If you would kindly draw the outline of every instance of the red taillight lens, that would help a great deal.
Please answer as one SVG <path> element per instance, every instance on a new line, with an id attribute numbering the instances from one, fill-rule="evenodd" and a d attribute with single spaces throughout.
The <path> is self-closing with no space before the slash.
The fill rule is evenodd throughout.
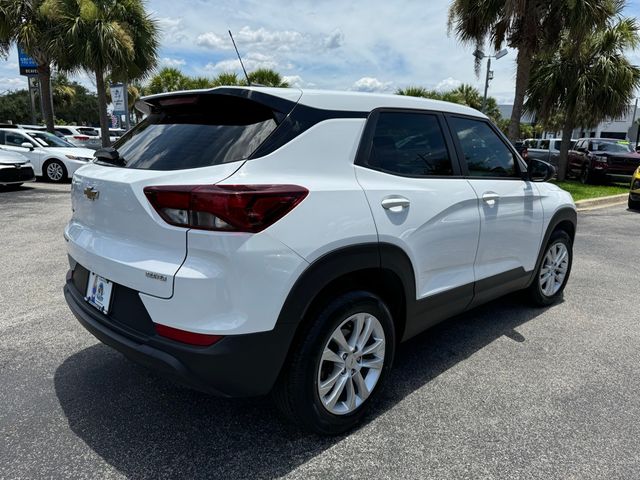
<path id="1" fill-rule="evenodd" d="M 198 346 L 210 346 L 222 339 L 224 336 L 216 335 L 202 334 L 190 332 L 159 324 L 154 324 L 155 330 L 157 334 L 163 337 L 183 343 Z"/>
<path id="2" fill-rule="evenodd" d="M 85 141 L 90 139 L 89 138 L 88 136 L 74 135 L 73 138 L 77 140 L 81 140 Z"/>
<path id="3" fill-rule="evenodd" d="M 157 186 L 145 187 L 144 192 L 151 204 L 163 219 L 170 224 L 183 227 L 208 230 L 258 233 L 283 217 L 302 201 L 308 194 L 308 189 L 294 185 L 195 185 L 193 186 Z"/>

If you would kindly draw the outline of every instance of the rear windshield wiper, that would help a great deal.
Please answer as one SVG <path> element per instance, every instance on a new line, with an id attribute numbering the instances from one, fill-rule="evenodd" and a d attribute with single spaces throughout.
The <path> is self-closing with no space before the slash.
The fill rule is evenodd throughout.
<path id="1" fill-rule="evenodd" d="M 126 162 L 124 158 L 120 157 L 119 153 L 115 148 L 111 147 L 106 147 L 97 150 L 94 154 L 95 158 L 100 162 L 120 166 L 125 166 Z"/>

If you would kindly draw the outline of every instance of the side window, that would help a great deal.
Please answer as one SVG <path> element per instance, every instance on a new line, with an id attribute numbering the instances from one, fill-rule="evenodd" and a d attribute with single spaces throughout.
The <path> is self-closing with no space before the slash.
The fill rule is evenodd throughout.
<path id="1" fill-rule="evenodd" d="M 470 177 L 519 177 L 513 154 L 505 144 L 485 121 L 458 117 L 450 117 L 450 123 L 453 131 L 460 143 L 468 168 Z"/>
<path id="2" fill-rule="evenodd" d="M 539 146 L 540 149 L 548 150 L 549 149 L 550 141 L 548 140 L 541 140 Z"/>
<path id="3" fill-rule="evenodd" d="M 14 146 L 21 146 L 22 143 L 27 142 L 32 143 L 27 138 L 22 135 L 18 133 L 10 132 L 5 132 L 5 137 L 4 144 Z"/>
<path id="4" fill-rule="evenodd" d="M 64 135 L 71 135 L 73 134 L 69 129 L 63 128 L 57 128 L 56 131 Z"/>
<path id="5" fill-rule="evenodd" d="M 436 115 L 416 113 L 382 112 L 379 116 L 376 125 L 370 155 L 366 162 L 366 166 L 394 174 L 413 176 L 445 176 L 453 174 L 452 164 L 441 128 Z"/>

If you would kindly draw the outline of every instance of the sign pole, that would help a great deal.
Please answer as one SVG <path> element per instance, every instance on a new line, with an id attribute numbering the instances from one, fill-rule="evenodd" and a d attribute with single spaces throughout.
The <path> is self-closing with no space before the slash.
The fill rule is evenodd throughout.
<path id="1" fill-rule="evenodd" d="M 128 83 L 124 81 L 123 88 L 124 101 L 125 117 L 125 129 L 128 131 L 130 128 L 130 115 L 128 103 Z"/>
<path id="2" fill-rule="evenodd" d="M 28 82 L 30 102 L 31 122 L 33 126 L 37 124 L 36 116 L 35 97 L 35 92 L 37 88 L 36 82 L 34 77 L 30 76 L 28 78 Z"/>

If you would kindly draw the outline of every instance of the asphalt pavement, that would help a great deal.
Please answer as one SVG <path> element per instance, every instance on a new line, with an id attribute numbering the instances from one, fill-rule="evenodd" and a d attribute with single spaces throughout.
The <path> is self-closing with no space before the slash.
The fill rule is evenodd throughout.
<path id="1" fill-rule="evenodd" d="M 228 400 L 210 397 L 163 381 L 100 343 L 78 324 L 63 300 L 62 287 L 68 266 L 62 230 L 70 215 L 69 186 L 35 183 L 16 191 L 0 190 L 0 479 L 29 478 L 188 478 L 239 479 L 270 478 L 536 478 L 545 479 L 638 478 L 640 470 L 640 229 L 640 215 L 618 206 L 580 213 L 573 271 L 562 302 L 545 310 L 526 307 L 518 295 L 512 295 L 455 318 L 402 345 L 387 386 L 362 427 L 343 437 L 323 438 L 302 432 L 281 420 L 269 399 Z"/>

